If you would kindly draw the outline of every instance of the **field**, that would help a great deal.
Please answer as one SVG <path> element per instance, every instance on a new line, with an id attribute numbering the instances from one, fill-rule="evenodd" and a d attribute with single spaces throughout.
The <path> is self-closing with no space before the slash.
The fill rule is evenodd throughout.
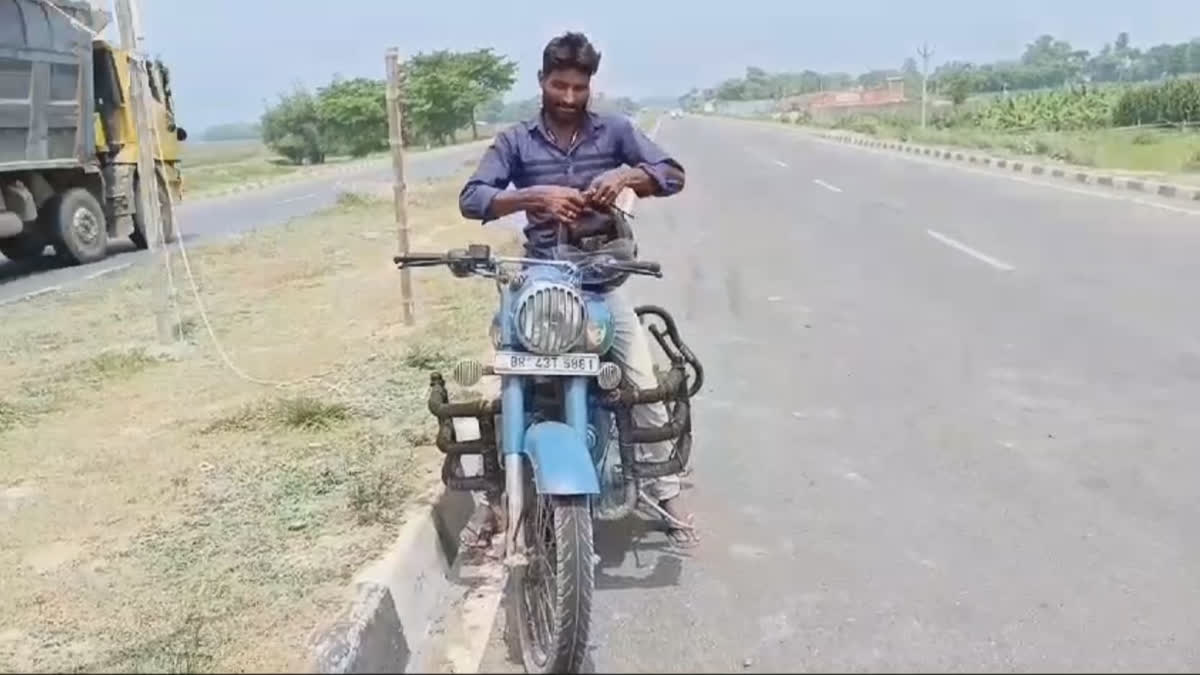
<path id="1" fill-rule="evenodd" d="M 921 143 L 982 149 L 1002 156 L 1040 158 L 1117 173 L 1146 176 L 1175 182 L 1200 182 L 1200 132 L 1191 122 L 1200 117 L 1200 86 L 1192 81 L 1169 81 L 1161 85 L 1019 92 L 1008 98 L 993 96 L 976 98 L 957 108 L 939 104 L 930 110 L 928 129 L 920 128 L 919 106 L 906 106 L 901 110 L 878 112 L 859 111 L 833 119 L 804 120 L 816 125 Z"/>
<path id="2" fill-rule="evenodd" d="M 1184 182 L 1200 183 L 1200 132 L 1165 129 L 1006 133 L 967 129 L 925 129 L 875 124 L 852 129 L 888 138 L 904 139 L 911 142 L 986 150 L 1000 156 L 1046 158 L 1073 165 L 1103 169 L 1115 174 L 1144 175 Z"/>
<path id="3" fill-rule="evenodd" d="M 442 269 L 413 274 L 419 325 L 409 328 L 400 323 L 399 275 L 390 263 L 395 237 L 387 184 L 353 186 L 335 209 L 190 253 L 190 260 L 210 322 L 233 366 L 215 348 L 177 255 L 173 271 L 179 309 L 170 320 L 181 343 L 167 349 L 156 344 L 151 302 L 152 268 L 140 265 L 76 290 L 9 305 L 0 344 L 0 453 L 4 467 L 0 516 L 0 662 L 6 671 L 71 672 L 292 671 L 305 668 L 303 645 L 310 631 L 341 602 L 350 577 L 393 538 L 407 506 L 436 486 L 440 453 L 430 446 L 435 427 L 424 409 L 429 370 L 482 351 L 493 290 L 486 282 L 456 280 Z M 457 180 L 410 186 L 410 219 L 416 248 L 439 250 L 474 239 L 503 245 L 512 235 L 465 222 L 456 213 Z"/>
<path id="4" fill-rule="evenodd" d="M 387 153 L 376 153 L 365 158 L 355 159 L 347 157 L 328 157 L 326 163 L 316 167 L 291 164 L 256 140 L 239 140 L 235 141 L 188 141 L 183 144 L 182 158 L 186 195 L 190 197 L 216 193 L 235 185 L 263 181 L 277 180 L 302 171 L 320 171 L 351 162 L 377 160 L 387 157 Z M 455 138 L 456 143 L 471 142 L 472 135 L 469 129 L 459 131 Z M 487 138 L 490 131 L 486 126 L 480 126 L 480 138 Z M 423 146 L 407 148 L 408 152 L 420 152 L 428 149 Z"/>

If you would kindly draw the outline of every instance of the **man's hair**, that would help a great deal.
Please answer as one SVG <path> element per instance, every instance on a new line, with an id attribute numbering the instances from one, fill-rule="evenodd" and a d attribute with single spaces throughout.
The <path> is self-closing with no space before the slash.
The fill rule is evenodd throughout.
<path id="1" fill-rule="evenodd" d="M 600 65 L 601 55 L 582 33 L 576 32 L 567 32 L 549 41 L 543 52 L 542 74 L 547 75 L 556 70 L 567 69 L 573 69 L 583 72 L 590 77 L 596 73 Z"/>

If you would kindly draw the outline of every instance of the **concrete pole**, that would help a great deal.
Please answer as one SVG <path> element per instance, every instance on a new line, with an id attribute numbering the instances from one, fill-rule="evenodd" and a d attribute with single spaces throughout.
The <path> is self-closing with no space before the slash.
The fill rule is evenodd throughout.
<path id="1" fill-rule="evenodd" d="M 921 127 L 925 130 L 927 123 L 928 76 L 929 60 L 933 53 L 928 44 L 924 44 L 918 53 L 922 58 L 923 65 L 922 74 L 922 96 L 921 119 Z"/>

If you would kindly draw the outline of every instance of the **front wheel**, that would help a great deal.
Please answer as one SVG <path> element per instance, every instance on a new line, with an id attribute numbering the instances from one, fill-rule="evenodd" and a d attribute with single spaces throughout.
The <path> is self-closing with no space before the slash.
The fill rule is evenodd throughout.
<path id="1" fill-rule="evenodd" d="M 514 569 L 514 597 L 520 648 L 526 673 L 580 673 L 587 654 L 594 583 L 594 558 L 593 525 L 587 496 L 549 496 L 530 494 L 534 499 L 522 529 L 527 547 L 528 565 Z"/>
<path id="2" fill-rule="evenodd" d="M 178 239 L 174 221 L 174 211 L 171 205 L 170 194 L 164 182 L 160 177 L 156 177 L 156 181 L 163 235 L 162 244 L 172 244 Z M 130 240 L 140 249 L 148 249 L 149 241 L 146 235 L 146 223 L 140 212 L 136 210 L 133 215 L 134 229 L 130 236 Z M 139 178 L 135 183 L 135 203 L 140 209 L 141 189 L 142 183 Z"/>
<path id="3" fill-rule="evenodd" d="M 53 197 L 42 208 L 53 236 L 53 244 L 58 256 L 70 264 L 84 264 L 94 262 L 106 257 L 108 240 L 105 214 L 98 200 L 87 189 L 75 187 Z"/>

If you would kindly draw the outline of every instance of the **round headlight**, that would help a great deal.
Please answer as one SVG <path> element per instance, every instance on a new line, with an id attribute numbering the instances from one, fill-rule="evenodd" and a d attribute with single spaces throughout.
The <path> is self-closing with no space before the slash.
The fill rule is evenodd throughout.
<path id="1" fill-rule="evenodd" d="M 584 338 L 586 315 L 583 299 L 575 289 L 561 284 L 543 284 L 533 286 L 518 299 L 516 306 L 516 321 L 518 337 L 525 348 L 534 353 L 543 354 L 558 354 L 568 352 Z"/>

